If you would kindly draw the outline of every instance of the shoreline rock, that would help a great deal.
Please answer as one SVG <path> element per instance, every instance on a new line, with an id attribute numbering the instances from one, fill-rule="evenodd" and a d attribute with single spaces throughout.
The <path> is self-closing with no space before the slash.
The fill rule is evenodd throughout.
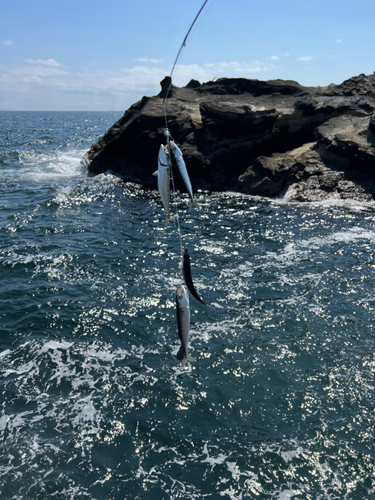
<path id="1" fill-rule="evenodd" d="M 184 88 L 172 86 L 165 102 L 169 132 L 182 150 L 194 190 L 233 191 L 268 197 L 283 197 L 290 201 L 313 201 L 331 198 L 354 199 L 367 201 L 375 198 L 375 75 L 353 77 L 341 84 L 324 87 L 303 87 L 296 82 L 279 80 L 264 81 L 226 78 L 202 84 L 193 80 Z M 165 124 L 163 100 L 171 81 L 167 76 L 161 83 L 162 91 L 156 96 L 143 98 L 128 109 L 125 113 L 87 153 L 88 173 L 94 175 L 110 170 L 128 181 L 140 184 L 145 188 L 156 188 L 156 178 L 151 174 L 157 169 L 157 157 L 160 144 L 165 142 Z M 176 188 L 183 190 L 182 182 L 175 176 Z"/>

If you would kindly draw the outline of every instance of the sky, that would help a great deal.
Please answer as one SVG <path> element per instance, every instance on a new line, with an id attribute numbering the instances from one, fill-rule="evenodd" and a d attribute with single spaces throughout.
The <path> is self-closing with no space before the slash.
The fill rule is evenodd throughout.
<path id="1" fill-rule="evenodd" d="M 108 3 L 101 0 L 0 0 L 0 110 L 48 111 L 105 111 L 109 110 L 124 111 L 144 96 L 159 94 L 161 80 L 169 74 L 183 40 L 194 18 L 203 4 L 203 0 L 112 0 Z M 209 0 L 186 43 L 173 76 L 173 84 L 183 87 L 192 79 L 204 82 L 223 77 L 239 77 L 263 80 L 279 79 L 294 80 L 305 86 L 325 86 L 331 83 L 338 84 L 354 75 L 374 73 L 375 69 L 375 0 L 315 0 L 311 2 L 300 0 Z"/>

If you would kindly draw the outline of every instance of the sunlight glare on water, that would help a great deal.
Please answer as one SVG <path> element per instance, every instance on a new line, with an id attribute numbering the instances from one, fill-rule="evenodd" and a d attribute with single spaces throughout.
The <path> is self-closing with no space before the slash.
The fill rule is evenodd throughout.
<path id="1" fill-rule="evenodd" d="M 2 125 L 0 155 L 0 189 L 2 198 L 0 262 L 1 284 L 0 319 L 1 339 L 0 490 L 2 499 L 146 499 L 189 498 L 267 499 L 366 499 L 374 496 L 374 389 L 375 381 L 374 338 L 374 204 L 333 201 L 300 205 L 230 193 L 197 193 L 198 208 L 190 209 L 184 196 L 178 202 L 183 245 L 189 249 L 195 286 L 210 308 L 191 299 L 190 353 L 197 361 L 182 367 L 174 357 L 179 347 L 175 307 L 175 288 L 183 283 L 180 265 L 180 244 L 175 224 L 165 225 L 165 215 L 157 191 L 146 192 L 109 174 L 88 178 L 79 163 L 86 150 L 120 116 L 113 113 L 4 113 L 0 113 Z"/>

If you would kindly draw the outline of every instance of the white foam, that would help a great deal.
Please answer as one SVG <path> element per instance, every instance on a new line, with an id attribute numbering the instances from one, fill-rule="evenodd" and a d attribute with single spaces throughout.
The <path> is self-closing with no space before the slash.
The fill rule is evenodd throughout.
<path id="1" fill-rule="evenodd" d="M 225 490 L 219 492 L 220 496 L 225 497 L 223 496 L 227 496 L 231 499 L 229 500 L 242 500 L 243 496 L 242 497 L 242 492 L 237 493 L 235 489 L 231 486 Z"/>
<path id="2" fill-rule="evenodd" d="M 37 155 L 29 153 L 24 153 L 21 158 L 22 170 L 19 172 L 22 173 L 22 178 L 30 182 L 40 182 L 54 180 L 70 179 L 80 177 L 86 174 L 84 167 L 81 161 L 84 151 L 80 150 L 75 150 L 68 152 L 62 152 L 58 151 L 48 155 Z"/>
<path id="3" fill-rule="evenodd" d="M 8 257 L 3 259 L 3 263 L 14 267 L 17 265 L 34 264 L 35 266 L 32 278 L 41 273 L 45 273 L 52 278 L 60 278 L 62 271 L 66 266 L 66 261 L 70 262 L 73 258 L 72 255 L 65 252 L 57 255 L 56 252 L 39 252 L 34 254 L 31 252 L 26 255 L 19 255 L 13 249 L 8 253 Z"/>
<path id="4" fill-rule="evenodd" d="M 375 205 L 375 201 L 361 201 L 350 199 L 343 199 L 333 196 L 325 200 L 308 202 L 294 202 L 284 198 L 276 199 L 269 200 L 272 205 L 292 206 L 301 206 L 305 210 L 310 207 L 313 208 L 325 207 L 332 208 L 348 208 L 353 211 L 361 211 L 369 209 L 373 209 Z"/>
<path id="5" fill-rule="evenodd" d="M 297 240 L 286 244 L 283 250 L 277 252 L 273 251 L 266 253 L 266 260 L 269 262 L 276 261 L 285 266 L 294 265 L 310 257 L 311 253 L 315 253 L 324 247 L 328 246 L 328 247 L 340 244 L 349 244 L 363 241 L 371 244 L 375 244 L 375 231 L 364 229 L 360 227 L 353 227 L 348 229 L 319 237 L 315 237 Z"/>
<path id="6" fill-rule="evenodd" d="M 214 457 L 210 456 L 208 449 L 207 443 L 205 443 L 204 446 L 203 453 L 207 454 L 206 455 L 206 458 L 202 460 L 201 459 L 201 463 L 208 463 L 210 464 L 212 468 L 216 465 L 220 465 L 224 463 L 229 456 L 221 453 L 219 453 L 217 457 Z"/>
<path id="7" fill-rule="evenodd" d="M 6 429 L 8 421 L 9 421 L 11 417 L 10 416 L 5 414 L 0 417 L 0 431 L 4 431 Z"/>
<path id="8" fill-rule="evenodd" d="M 56 341 L 52 340 L 47 342 L 39 349 L 39 353 L 43 353 L 47 352 L 51 350 L 53 351 L 58 350 L 67 350 L 74 344 L 69 342 L 63 341 Z"/>
<path id="9" fill-rule="evenodd" d="M 71 185 L 69 186 L 65 186 L 60 189 L 57 194 L 53 199 L 52 202 L 53 202 L 59 205 L 66 204 L 70 199 L 75 189 L 75 185 Z"/>
<path id="10" fill-rule="evenodd" d="M 112 364 L 116 360 L 120 360 L 124 359 L 127 355 L 126 351 L 122 349 L 118 349 L 114 351 L 110 350 L 109 346 L 102 346 L 94 344 L 87 348 L 86 353 L 88 358 L 104 361 Z"/>
<path id="11" fill-rule="evenodd" d="M 294 497 L 294 496 L 303 494 L 303 491 L 298 490 L 294 490 L 288 489 L 289 490 L 284 490 L 280 492 L 277 492 L 276 496 L 274 497 L 278 500 L 289 500 Z"/>
<path id="12" fill-rule="evenodd" d="M 295 450 L 288 451 L 282 452 L 280 454 L 284 461 L 287 463 L 291 462 L 293 459 L 298 457 L 302 454 L 303 450 L 301 447 L 300 447 Z"/>
<path id="13" fill-rule="evenodd" d="M 372 243 L 375 242 L 375 231 L 370 231 L 366 229 L 361 228 L 357 226 L 340 232 L 335 232 L 330 235 L 322 237 L 315 237 L 305 240 L 299 240 L 298 246 L 309 248 L 313 250 L 319 249 L 322 245 L 332 245 L 338 243 L 348 243 L 355 242 L 361 240 L 367 240 Z"/>
<path id="14" fill-rule="evenodd" d="M 100 415 L 100 411 L 97 411 L 94 406 L 91 396 L 88 396 L 79 400 L 72 406 L 72 412 L 76 415 L 72 420 L 73 426 L 78 427 L 82 427 L 86 422 L 92 423 L 96 422 Z M 95 426 L 95 431 L 92 427 L 90 430 L 91 433 L 95 432 L 98 430 Z"/>
<path id="15" fill-rule="evenodd" d="M 5 351 L 0 352 L 0 359 L 10 354 L 12 352 L 8 349 L 3 350 Z"/>
<path id="16" fill-rule="evenodd" d="M 7 377 L 12 374 L 22 375 L 26 373 L 29 373 L 34 367 L 34 363 L 35 362 L 31 361 L 27 363 L 22 365 L 17 369 L 8 369 L 3 372 L 3 376 L 6 377 Z"/>
<path id="17" fill-rule="evenodd" d="M 236 462 L 226 462 L 227 467 L 229 472 L 231 473 L 232 477 L 233 480 L 238 482 L 239 479 L 241 474 Z"/>

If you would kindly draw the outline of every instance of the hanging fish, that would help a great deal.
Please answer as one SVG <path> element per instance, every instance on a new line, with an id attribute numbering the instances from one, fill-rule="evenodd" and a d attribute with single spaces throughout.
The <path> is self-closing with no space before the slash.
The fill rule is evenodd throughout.
<path id="1" fill-rule="evenodd" d="M 158 187 L 162 202 L 165 209 L 167 213 L 167 221 L 171 220 L 170 211 L 170 165 L 165 145 L 161 145 L 159 150 L 158 159 L 158 170 L 152 174 L 158 176 Z"/>
<path id="2" fill-rule="evenodd" d="M 191 200 L 194 205 L 194 200 L 192 188 L 188 173 L 186 167 L 181 151 L 175 143 L 171 139 L 170 141 L 171 161 L 177 166 L 182 178 Z"/>
<path id="3" fill-rule="evenodd" d="M 182 361 L 182 365 L 184 365 L 189 361 L 196 361 L 194 358 L 188 355 L 189 338 L 190 320 L 190 311 L 189 296 L 186 289 L 183 285 L 178 287 L 176 291 L 176 309 L 178 332 L 181 344 L 181 346 L 176 356 L 178 360 Z"/>
<path id="4" fill-rule="evenodd" d="M 185 249 L 183 257 L 183 272 L 185 283 L 191 295 L 202 304 L 207 305 L 201 298 L 197 292 L 195 288 L 192 280 L 189 254 L 187 249 Z"/>

